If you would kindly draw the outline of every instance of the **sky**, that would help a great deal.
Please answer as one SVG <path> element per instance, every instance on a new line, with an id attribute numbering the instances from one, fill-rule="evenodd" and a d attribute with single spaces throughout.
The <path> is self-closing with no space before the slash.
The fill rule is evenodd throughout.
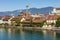
<path id="1" fill-rule="evenodd" d="M 60 0 L 0 0 L 0 12 L 5 11 L 11 11 L 21 9 L 25 9 L 26 7 L 24 6 L 29 5 L 29 8 L 37 8 L 50 7 L 60 7 Z"/>

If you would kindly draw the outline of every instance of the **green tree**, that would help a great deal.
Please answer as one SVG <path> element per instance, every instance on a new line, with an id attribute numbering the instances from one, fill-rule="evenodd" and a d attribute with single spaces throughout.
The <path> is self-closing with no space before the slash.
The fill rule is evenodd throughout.
<path id="1" fill-rule="evenodd" d="M 7 26 L 10 24 L 6 23 L 3 25 Z"/>
<path id="2" fill-rule="evenodd" d="M 60 27 L 60 16 L 57 20 L 55 25 L 56 27 Z"/>
<path id="3" fill-rule="evenodd" d="M 33 26 L 33 22 L 31 18 L 30 23 L 30 27 L 32 27 Z"/>
<path id="4" fill-rule="evenodd" d="M 35 25 L 37 27 L 42 27 L 44 24 L 44 22 L 39 22 L 41 23 L 36 23 L 32 24 Z"/>
<path id="5" fill-rule="evenodd" d="M 42 27 L 44 24 L 44 22 L 41 22 L 39 26 Z"/>
<path id="6" fill-rule="evenodd" d="M 11 23 L 11 26 L 15 26 L 16 24 L 13 20 Z"/>
<path id="7" fill-rule="evenodd" d="M 20 20 L 16 20 L 16 22 L 15 20 L 16 26 L 20 26 Z"/>
<path id="8" fill-rule="evenodd" d="M 4 23 L 5 28 L 8 28 L 9 23 L 8 25 L 8 23 Z"/>

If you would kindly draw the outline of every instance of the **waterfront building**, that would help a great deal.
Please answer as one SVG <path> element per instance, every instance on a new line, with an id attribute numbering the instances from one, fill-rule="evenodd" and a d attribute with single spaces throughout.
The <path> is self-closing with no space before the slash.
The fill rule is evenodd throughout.
<path id="1" fill-rule="evenodd" d="M 46 17 L 46 24 L 50 24 L 49 25 L 53 23 L 55 24 L 57 19 L 57 16 L 55 15 L 48 15 L 48 17 Z"/>
<path id="2" fill-rule="evenodd" d="M 11 19 L 11 24 L 12 26 L 16 26 L 17 24 L 17 26 L 20 25 L 21 19 L 21 17 L 19 16 L 13 16 L 15 17 Z M 20 24 L 18 24 L 18 23 L 19 23 Z"/>
<path id="3" fill-rule="evenodd" d="M 56 23 L 58 16 L 57 15 L 49 14 L 45 14 L 45 16 L 46 22 L 45 22 L 43 27 L 41 28 L 52 28 L 52 25 L 54 27 Z"/>
<path id="4" fill-rule="evenodd" d="M 10 20 L 8 20 L 12 17 L 10 16 L 1 16 L 0 21 L 0 23 L 10 23 Z"/>

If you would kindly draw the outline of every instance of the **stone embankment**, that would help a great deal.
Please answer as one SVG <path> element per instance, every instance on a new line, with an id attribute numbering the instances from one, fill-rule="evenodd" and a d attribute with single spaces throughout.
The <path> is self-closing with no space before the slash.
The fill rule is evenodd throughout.
<path id="1" fill-rule="evenodd" d="M 55 27 L 47 28 L 35 27 L 27 27 L 15 26 L 3 26 L 5 27 L 0 27 L 1 28 L 16 28 L 20 29 L 31 30 L 49 30 L 56 31 L 60 31 L 60 28 Z"/>

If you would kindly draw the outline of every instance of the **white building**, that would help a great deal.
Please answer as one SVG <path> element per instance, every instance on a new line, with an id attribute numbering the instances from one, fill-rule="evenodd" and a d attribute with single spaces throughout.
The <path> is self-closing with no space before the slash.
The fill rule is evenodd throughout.
<path id="1" fill-rule="evenodd" d="M 12 16 L 1 16 L 0 19 L 0 24 L 5 23 L 11 24 L 11 19 L 15 18 Z"/>
<path id="2" fill-rule="evenodd" d="M 54 8 L 52 12 L 52 13 L 59 14 L 60 14 L 60 8 Z"/>
<path id="3" fill-rule="evenodd" d="M 56 23 L 57 17 L 56 15 L 48 15 L 47 20 L 46 18 L 46 22 L 47 24 Z"/>
<path id="4" fill-rule="evenodd" d="M 4 20 L 0 19 L 0 24 L 4 22 L 2 21 Z"/>

